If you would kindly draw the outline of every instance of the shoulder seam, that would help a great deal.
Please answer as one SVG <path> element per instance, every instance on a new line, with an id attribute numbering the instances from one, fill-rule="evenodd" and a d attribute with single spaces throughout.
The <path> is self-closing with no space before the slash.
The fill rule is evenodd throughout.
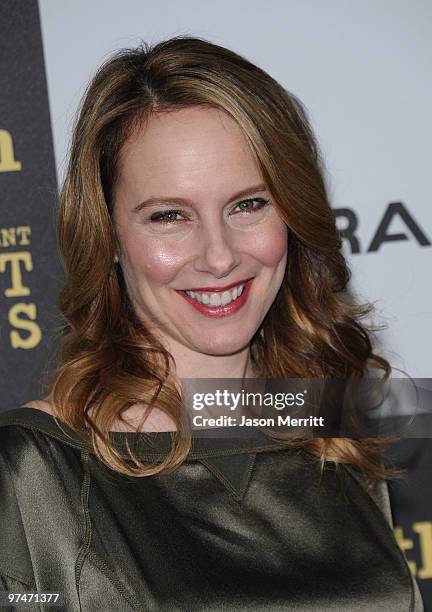
<path id="1" fill-rule="evenodd" d="M 34 432 L 38 432 L 64 443 L 69 446 L 82 450 L 89 450 L 87 444 L 83 441 L 68 437 L 66 433 L 62 434 L 53 431 L 40 425 L 27 424 L 18 419 L 11 419 L 4 423 L 0 423 L 0 428 L 17 427 Z"/>

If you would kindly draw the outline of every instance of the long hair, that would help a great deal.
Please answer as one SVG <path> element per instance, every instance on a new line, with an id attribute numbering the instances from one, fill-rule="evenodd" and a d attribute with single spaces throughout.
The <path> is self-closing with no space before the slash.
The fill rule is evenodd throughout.
<path id="1" fill-rule="evenodd" d="M 174 360 L 158 339 L 157 331 L 138 318 L 129 300 L 120 264 L 114 265 L 116 235 L 112 220 L 114 188 L 120 151 L 133 130 L 142 125 L 155 113 L 200 105 L 221 109 L 237 122 L 245 135 L 276 206 L 289 231 L 287 268 L 279 293 L 251 343 L 255 363 L 264 378 L 363 378 L 369 366 L 381 369 L 388 378 L 391 366 L 373 351 L 369 332 L 359 321 L 372 310 L 370 305 L 356 305 L 346 298 L 350 274 L 341 251 L 341 241 L 326 191 L 322 158 L 301 102 L 261 69 L 234 52 L 199 38 L 179 36 L 152 46 L 146 44 L 114 53 L 100 68 L 87 89 L 74 128 L 68 167 L 60 198 L 57 236 L 67 278 L 58 302 L 67 325 L 49 398 L 55 416 L 88 439 L 98 456 L 109 467 L 124 474 L 142 476 L 172 471 L 185 460 L 191 446 L 191 437 L 181 435 L 181 395 L 170 377 Z M 177 431 L 171 435 L 172 449 L 161 464 L 144 464 L 131 448 L 126 457 L 113 445 L 109 430 L 131 405 L 140 402 L 146 407 L 141 424 L 156 402 L 177 424 Z M 385 439 L 316 438 L 290 441 L 316 456 L 323 466 L 327 462 L 350 464 L 372 478 L 386 477 L 392 472 L 382 464 Z"/>

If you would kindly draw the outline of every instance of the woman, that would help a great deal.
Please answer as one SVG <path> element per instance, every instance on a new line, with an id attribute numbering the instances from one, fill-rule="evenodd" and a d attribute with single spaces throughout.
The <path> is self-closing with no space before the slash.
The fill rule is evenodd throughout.
<path id="1" fill-rule="evenodd" d="M 59 301 L 67 326 L 58 366 L 48 398 L 1 416 L 1 502 L 0 571 L 4 591 L 62 592 L 65 610 L 422 610 L 422 606 L 406 562 L 394 539 L 384 481 L 392 472 L 382 466 L 383 441 L 339 438 L 286 439 L 262 430 L 254 437 L 188 436 L 181 399 L 182 379 L 364 378 L 367 367 L 380 367 L 388 376 L 389 364 L 372 352 L 369 336 L 358 320 L 368 309 L 349 303 L 344 294 L 349 277 L 327 195 L 317 146 L 300 103 L 262 70 L 231 51 L 197 38 L 177 37 L 153 46 L 119 52 L 101 67 L 86 92 L 74 133 L 69 165 L 60 201 L 58 236 L 67 278 Z"/>

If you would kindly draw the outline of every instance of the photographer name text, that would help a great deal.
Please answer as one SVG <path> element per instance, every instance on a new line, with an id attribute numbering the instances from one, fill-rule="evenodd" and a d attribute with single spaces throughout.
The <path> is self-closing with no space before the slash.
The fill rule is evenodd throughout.
<path id="1" fill-rule="evenodd" d="M 279 415 L 276 417 L 248 417 L 243 415 L 240 420 L 236 417 L 224 415 L 215 418 L 205 417 L 201 415 L 195 415 L 192 420 L 195 427 L 233 427 L 237 426 L 244 427 L 273 427 L 277 426 L 294 427 L 324 427 L 324 417 L 311 416 L 302 418 L 294 418 L 289 415 Z"/>

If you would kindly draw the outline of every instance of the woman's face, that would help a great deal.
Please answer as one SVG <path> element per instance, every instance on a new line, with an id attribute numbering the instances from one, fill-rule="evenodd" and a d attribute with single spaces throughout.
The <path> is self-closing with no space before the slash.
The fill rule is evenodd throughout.
<path id="1" fill-rule="evenodd" d="M 217 109 L 199 106 L 151 115 L 149 123 L 134 134 L 123 147 L 119 162 L 119 176 L 114 193 L 114 221 L 120 245 L 119 258 L 131 301 L 141 319 L 156 323 L 167 348 L 174 354 L 187 355 L 189 351 L 214 355 L 230 355 L 245 349 L 265 317 L 280 288 L 286 266 L 287 230 L 272 204 L 258 168 L 239 127 L 230 117 Z M 234 301 L 236 287 L 244 289 Z"/>

